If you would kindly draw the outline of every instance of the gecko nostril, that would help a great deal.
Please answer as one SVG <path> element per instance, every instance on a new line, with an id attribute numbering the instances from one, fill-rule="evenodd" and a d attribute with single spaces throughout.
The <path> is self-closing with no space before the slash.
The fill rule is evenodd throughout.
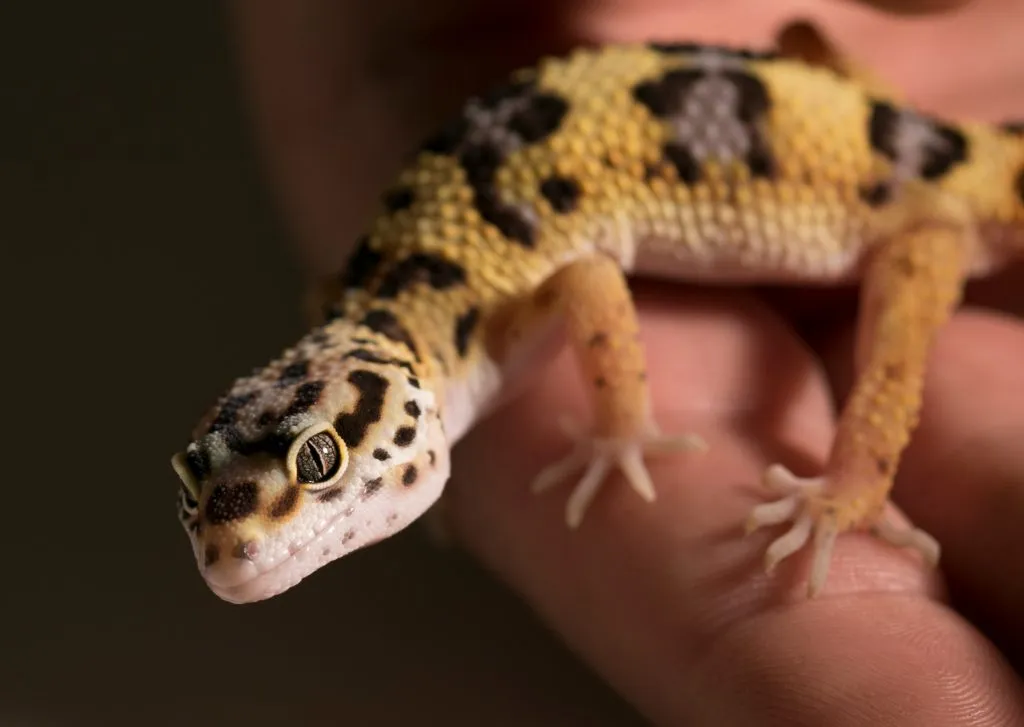
<path id="1" fill-rule="evenodd" d="M 234 557 L 245 560 L 251 561 L 255 559 L 259 552 L 258 544 L 254 541 L 242 541 L 237 544 L 233 552 Z"/>

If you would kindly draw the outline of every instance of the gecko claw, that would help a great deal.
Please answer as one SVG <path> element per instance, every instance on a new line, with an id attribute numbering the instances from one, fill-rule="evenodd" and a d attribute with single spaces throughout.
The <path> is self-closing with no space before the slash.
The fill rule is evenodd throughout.
<path id="1" fill-rule="evenodd" d="M 566 522 L 572 530 L 579 526 L 586 511 L 610 470 L 615 466 L 622 471 L 630 487 L 648 503 L 656 499 L 655 487 L 644 462 L 644 454 L 680 451 L 706 451 L 707 445 L 698 435 L 652 435 L 640 440 L 606 439 L 590 437 L 572 419 L 564 418 L 560 421 L 561 427 L 576 445 L 570 454 L 546 467 L 536 476 L 531 486 L 532 493 L 541 493 L 561 483 L 582 468 L 583 474 L 571 493 L 566 506 Z"/>
<path id="2" fill-rule="evenodd" d="M 829 501 L 826 491 L 829 480 L 825 477 L 797 477 L 782 465 L 773 465 L 765 471 L 764 482 L 767 489 L 782 496 L 774 501 L 754 506 L 745 522 L 745 529 L 748 534 L 762 527 L 776 525 L 791 521 L 792 525 L 788 531 L 774 540 L 765 551 L 764 563 L 765 573 L 771 573 L 780 562 L 804 547 L 813 537 L 812 560 L 807 588 L 808 596 L 813 597 L 820 593 L 825 584 L 836 539 L 842 531 L 852 529 L 852 525 L 840 525 L 843 504 Z M 908 547 L 919 551 L 930 566 L 938 563 L 939 547 L 935 539 L 920 529 L 896 526 L 882 514 L 870 526 L 871 531 L 880 538 L 897 547 Z M 842 518 L 845 523 L 850 518 Z"/>

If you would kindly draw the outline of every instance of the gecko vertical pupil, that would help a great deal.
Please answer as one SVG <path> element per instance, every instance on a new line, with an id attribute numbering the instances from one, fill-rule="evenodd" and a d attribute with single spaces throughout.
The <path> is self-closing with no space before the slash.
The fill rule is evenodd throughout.
<path id="1" fill-rule="evenodd" d="M 321 432 L 309 438 L 299 451 L 296 460 L 296 468 L 299 483 L 312 484 L 324 482 L 336 473 L 339 465 L 340 458 L 336 442 L 327 432 Z"/>

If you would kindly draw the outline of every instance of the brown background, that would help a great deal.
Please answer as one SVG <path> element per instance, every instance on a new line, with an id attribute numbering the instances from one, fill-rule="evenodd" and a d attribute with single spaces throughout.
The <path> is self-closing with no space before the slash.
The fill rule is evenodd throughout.
<path id="1" fill-rule="evenodd" d="M 199 415 L 230 379 L 277 352 L 300 332 L 300 270 L 259 170 L 236 77 L 226 24 L 217 2 L 152 5 L 119 0 L 106 3 L 22 4 L 18 18 L 0 23 L 10 36 L 0 120 L 4 269 L 5 427 L 0 603 L 0 725 L 7 725 L 418 724 L 475 725 L 632 725 L 641 721 L 555 642 L 519 602 L 465 556 L 426 548 L 419 531 L 411 531 L 329 568 L 283 598 L 241 609 L 219 601 L 202 585 L 174 511 L 176 479 L 167 461 Z"/>

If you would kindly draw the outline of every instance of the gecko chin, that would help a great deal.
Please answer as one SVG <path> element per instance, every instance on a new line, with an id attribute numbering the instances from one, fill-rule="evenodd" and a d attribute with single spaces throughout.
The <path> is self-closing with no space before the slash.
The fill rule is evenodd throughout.
<path id="1" fill-rule="evenodd" d="M 202 577 L 215 595 L 228 602 L 238 604 L 256 602 L 281 594 L 333 560 L 395 534 L 416 520 L 441 494 L 448 472 L 438 470 L 424 475 L 416 489 L 388 490 L 382 487 L 367 498 L 366 487 L 353 487 L 352 492 L 330 503 L 320 502 L 315 494 L 305 494 L 296 514 L 287 526 L 262 536 L 246 537 L 240 533 L 229 538 L 219 537 L 220 546 L 200 543 L 198 538 L 192 539 Z M 216 547 L 218 554 L 212 561 L 209 556 L 211 547 Z"/>

